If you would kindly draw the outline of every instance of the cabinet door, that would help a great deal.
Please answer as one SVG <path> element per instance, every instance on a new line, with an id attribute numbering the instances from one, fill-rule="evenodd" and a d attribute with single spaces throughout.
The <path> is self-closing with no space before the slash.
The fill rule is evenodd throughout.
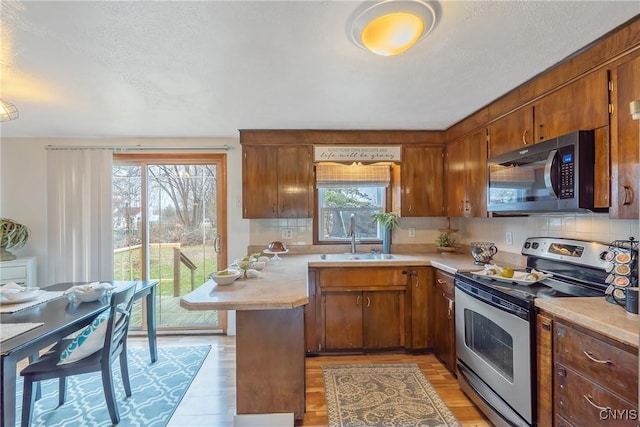
<path id="1" fill-rule="evenodd" d="M 432 329 L 433 315 L 431 305 L 431 293 L 430 289 L 433 285 L 434 275 L 432 268 L 410 268 L 406 270 L 408 274 L 407 292 L 411 294 L 411 310 L 410 314 L 411 322 L 411 329 L 410 340 L 408 347 L 415 350 L 422 349 L 426 349 L 432 347 Z"/>
<path id="2" fill-rule="evenodd" d="M 276 147 L 264 146 L 243 146 L 243 168 L 242 172 L 243 198 L 243 218 L 278 218 L 278 189 L 277 160 L 278 155 Z"/>
<path id="3" fill-rule="evenodd" d="M 493 157 L 508 152 L 532 145 L 534 140 L 533 129 L 533 108 L 529 106 L 513 112 L 491 124 L 488 129 L 489 135 L 488 158 Z"/>
<path id="4" fill-rule="evenodd" d="M 464 216 L 465 180 L 465 144 L 464 140 L 458 140 L 448 145 L 446 151 L 446 162 L 447 166 L 446 185 L 447 214 L 451 217 L 460 217 Z"/>
<path id="5" fill-rule="evenodd" d="M 313 170 L 311 148 L 307 146 L 281 146 L 277 148 L 278 214 L 279 218 L 312 218 Z"/>
<path id="6" fill-rule="evenodd" d="M 487 150 L 486 131 L 482 130 L 473 134 L 465 139 L 465 165 L 464 169 L 465 175 L 464 217 L 487 217 L 487 200 L 486 196 L 487 178 Z"/>
<path id="7" fill-rule="evenodd" d="M 552 319 L 542 314 L 537 314 L 537 403 L 538 427 L 551 427 L 553 424 L 553 376 L 549 374 L 554 371 L 553 362 L 553 326 Z"/>
<path id="8" fill-rule="evenodd" d="M 402 195 L 401 206 L 401 217 L 420 217 L 443 216 L 443 180 L 444 176 L 443 159 L 443 147 L 417 147 L 404 146 L 403 151 L 403 161 L 401 167 Z"/>
<path id="9" fill-rule="evenodd" d="M 363 347 L 363 312 L 362 308 L 363 300 L 363 296 L 362 292 L 335 292 L 325 292 L 323 296 L 324 304 L 324 317 L 325 349 L 354 349 Z"/>
<path id="10" fill-rule="evenodd" d="M 363 314 L 364 336 L 364 347 L 370 349 L 379 349 L 396 348 L 404 346 L 404 306 L 403 302 L 404 292 L 398 291 L 372 291 L 363 293 Z"/>
<path id="11" fill-rule="evenodd" d="M 603 69 L 589 74 L 570 84 L 544 97 L 534 104 L 534 109 L 536 141 L 541 141 L 573 132 L 579 130 L 589 130 L 607 126 L 609 119 L 609 98 L 607 70 Z"/>
<path id="12" fill-rule="evenodd" d="M 434 318 L 433 325 L 434 336 L 433 343 L 434 354 L 445 364 L 450 371 L 455 372 L 456 368 L 455 326 L 454 309 L 453 276 L 444 273 L 440 271 L 436 271 L 435 278 L 432 309 Z"/>
<path id="13" fill-rule="evenodd" d="M 640 100 L 640 55 L 620 65 L 612 75 L 613 79 L 613 92 L 612 96 L 615 103 L 612 115 L 611 133 L 612 137 L 611 154 L 612 175 L 610 217 L 622 219 L 637 219 L 639 215 L 640 179 L 640 159 L 638 149 L 640 142 L 639 121 L 632 120 L 629 109 L 630 102 Z"/>

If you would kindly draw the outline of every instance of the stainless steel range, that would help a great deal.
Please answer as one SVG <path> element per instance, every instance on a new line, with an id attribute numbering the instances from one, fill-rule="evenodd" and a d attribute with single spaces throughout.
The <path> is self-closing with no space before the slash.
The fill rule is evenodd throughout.
<path id="1" fill-rule="evenodd" d="M 526 285 L 494 280 L 478 274 L 462 272 L 455 275 L 455 311 L 458 381 L 463 390 L 496 426 L 530 426 L 536 424 L 535 355 L 535 314 L 534 299 L 542 297 L 581 297 L 604 296 L 610 280 L 611 256 L 621 252 L 629 253 L 629 259 L 635 259 L 635 253 L 633 249 L 592 242 L 557 238 L 534 237 L 527 239 L 521 253 L 527 257 L 527 269 L 554 275 L 534 284 Z M 637 273 L 634 269 L 635 277 L 632 282 L 637 284 Z"/>

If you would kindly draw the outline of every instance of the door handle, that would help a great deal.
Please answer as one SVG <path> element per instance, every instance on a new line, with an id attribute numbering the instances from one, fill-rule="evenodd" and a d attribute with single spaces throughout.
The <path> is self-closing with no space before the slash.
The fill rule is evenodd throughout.
<path id="1" fill-rule="evenodd" d="M 551 171 L 552 167 L 557 151 L 558 150 L 551 150 L 546 161 L 544 171 L 544 178 L 545 186 L 549 192 L 551 198 L 557 199 L 558 197 L 556 192 L 553 187 L 553 183 L 551 177 Z"/>

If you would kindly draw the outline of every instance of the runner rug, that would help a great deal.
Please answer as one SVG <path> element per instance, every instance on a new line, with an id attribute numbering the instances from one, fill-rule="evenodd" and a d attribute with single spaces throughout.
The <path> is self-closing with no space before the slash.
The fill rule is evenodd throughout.
<path id="1" fill-rule="evenodd" d="M 166 426 L 210 350 L 211 346 L 158 348 L 158 361 L 151 363 L 148 349 L 128 349 L 129 374 L 133 396 L 126 398 L 120 375 L 119 362 L 114 363 L 114 383 L 121 421 L 117 427 L 155 427 Z M 67 396 L 65 405 L 58 407 L 58 379 L 42 381 L 42 398 L 35 403 L 33 413 L 32 426 L 60 427 L 86 427 L 112 426 L 105 400 L 100 372 L 68 377 L 67 382 Z M 22 398 L 22 380 L 19 376 L 17 403 L 21 408 Z M 17 425 L 19 425 L 21 409 L 17 414 Z"/>
<path id="2" fill-rule="evenodd" d="M 369 365 L 339 365 L 322 367 L 329 422 L 329 427 L 367 426 L 368 427 L 461 426 L 457 420 L 416 364 L 373 364 Z"/>

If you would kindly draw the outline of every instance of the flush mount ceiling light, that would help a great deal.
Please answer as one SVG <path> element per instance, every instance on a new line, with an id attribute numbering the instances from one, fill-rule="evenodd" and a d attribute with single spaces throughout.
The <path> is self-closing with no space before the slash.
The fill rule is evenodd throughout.
<path id="1" fill-rule="evenodd" d="M 18 118 L 19 114 L 17 107 L 12 103 L 6 102 L 0 99 L 0 122 L 10 121 Z"/>
<path id="2" fill-rule="evenodd" d="M 429 4 L 419 0 L 386 0 L 370 5 L 366 5 L 363 10 L 357 11 L 351 22 L 349 34 L 355 44 L 376 54 L 384 56 L 390 56 L 399 54 L 410 48 L 418 41 L 426 36 L 433 28 L 435 24 L 435 11 Z"/>

